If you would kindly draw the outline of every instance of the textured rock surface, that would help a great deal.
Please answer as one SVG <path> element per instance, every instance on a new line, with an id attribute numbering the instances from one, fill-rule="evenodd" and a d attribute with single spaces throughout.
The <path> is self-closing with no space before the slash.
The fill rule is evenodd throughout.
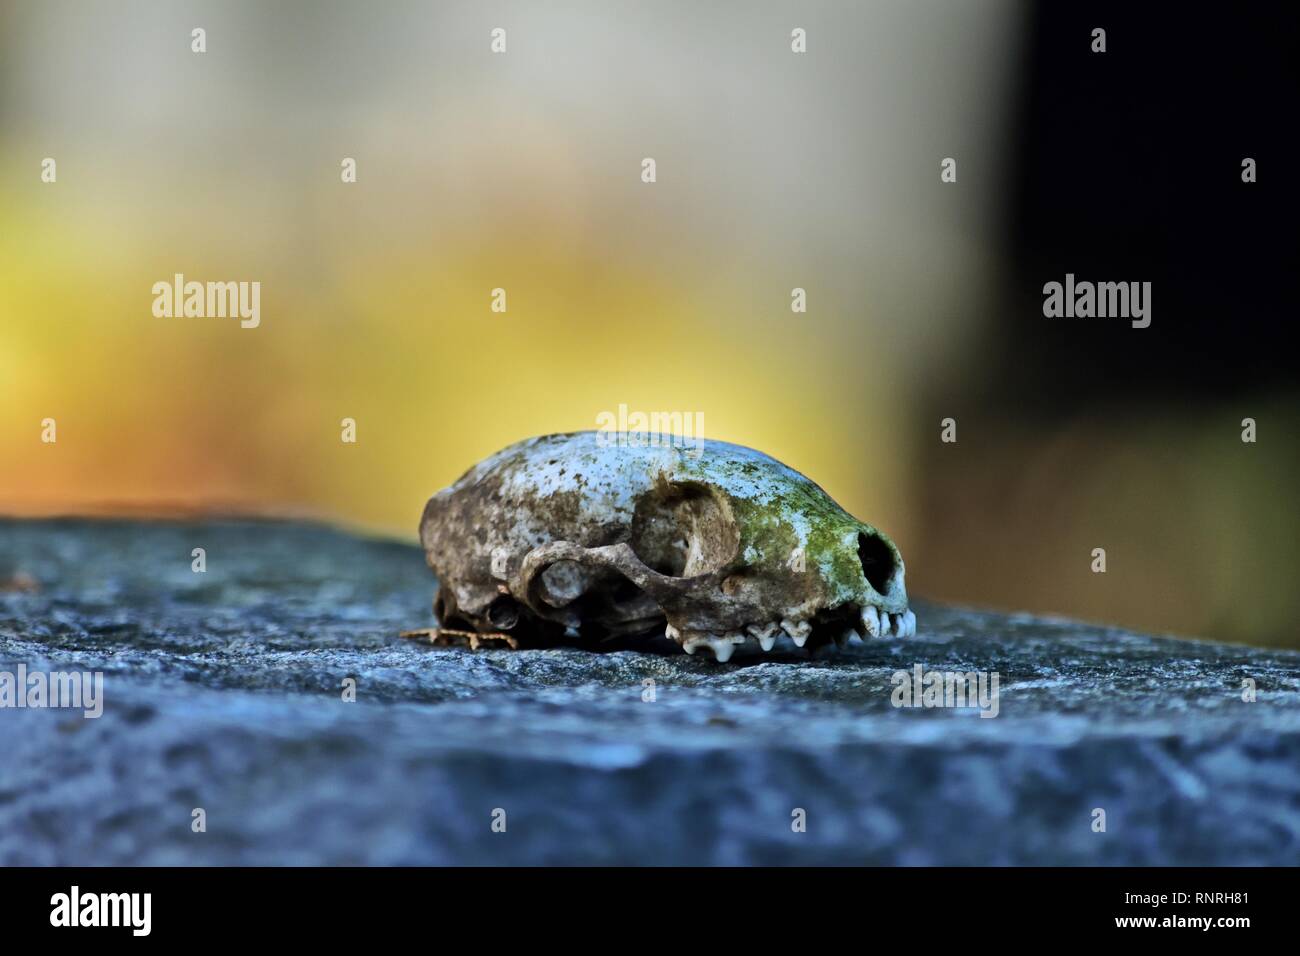
<path id="1" fill-rule="evenodd" d="M 908 640 L 885 640 L 812 662 L 789 659 L 740 666 L 627 652 L 442 650 L 397 637 L 400 629 L 427 625 L 433 583 L 416 547 L 359 539 L 315 526 L 272 523 L 158 524 L 0 520 L 0 587 L 33 579 L 40 589 L 0 593 L 0 669 L 104 670 L 105 714 L 96 721 L 62 710 L 0 709 L 0 863 L 287 864 L 336 863 L 828 863 L 1251 864 L 1300 862 L 1300 655 L 1144 636 L 1070 622 L 919 606 L 920 635 Z M 1000 714 L 989 720 L 968 709 L 895 709 L 890 675 L 914 666 L 1000 672 Z M 208 573 L 189 570 L 193 547 L 206 548 Z M 207 811 L 208 833 L 189 830 L 194 807 Z M 357 703 L 340 700 L 345 677 L 357 680 Z M 1091 831 L 1094 807 L 1107 810 L 1107 832 Z M 807 832 L 792 832 L 792 809 L 807 811 Z M 1254 678 L 1259 700 L 1242 702 L 1241 682 Z M 506 810 L 506 833 L 491 831 L 493 809 Z M 655 702 L 642 701 L 647 678 L 655 680 Z"/>

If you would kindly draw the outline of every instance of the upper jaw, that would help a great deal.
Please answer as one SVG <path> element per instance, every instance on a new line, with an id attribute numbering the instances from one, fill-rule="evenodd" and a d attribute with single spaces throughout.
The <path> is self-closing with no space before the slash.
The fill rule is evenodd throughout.
<path id="1" fill-rule="evenodd" d="M 860 610 L 859 623 L 855 628 L 862 637 L 882 637 L 892 635 L 900 637 L 910 637 L 916 634 L 916 618 L 914 613 L 909 607 L 898 613 L 891 613 L 878 609 L 872 605 L 866 605 Z"/>
<path id="2" fill-rule="evenodd" d="M 729 627 L 680 629 L 670 623 L 665 627 L 665 636 L 679 644 L 686 653 L 693 655 L 702 648 L 709 648 L 718 662 L 726 662 L 738 651 L 755 651 L 767 653 L 788 645 L 803 649 L 811 640 L 814 647 L 832 642 L 841 645 L 854 637 L 865 639 L 892 636 L 906 638 L 916 635 L 916 618 L 914 612 L 905 606 L 898 612 L 885 611 L 872 604 L 846 605 L 834 614 L 749 624 L 742 627 Z"/>

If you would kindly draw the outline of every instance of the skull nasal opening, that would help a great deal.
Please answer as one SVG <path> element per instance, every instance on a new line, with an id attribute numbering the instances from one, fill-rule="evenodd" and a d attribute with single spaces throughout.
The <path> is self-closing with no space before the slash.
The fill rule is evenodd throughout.
<path id="1" fill-rule="evenodd" d="M 884 594 L 895 571 L 895 564 L 893 551 L 881 538 L 860 533 L 858 537 L 858 554 L 867 582 L 876 592 Z"/>

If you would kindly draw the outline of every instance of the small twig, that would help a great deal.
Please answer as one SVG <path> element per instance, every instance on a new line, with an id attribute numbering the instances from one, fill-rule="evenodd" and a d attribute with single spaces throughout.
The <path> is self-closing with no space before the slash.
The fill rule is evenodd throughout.
<path id="1" fill-rule="evenodd" d="M 428 639 L 433 645 L 442 647 L 461 646 L 468 644 L 471 650 L 477 650 L 489 642 L 503 642 L 513 650 L 519 650 L 518 640 L 508 634 L 497 632 L 478 633 L 473 631 L 445 628 L 429 628 L 398 632 L 400 637 L 415 639 Z"/>

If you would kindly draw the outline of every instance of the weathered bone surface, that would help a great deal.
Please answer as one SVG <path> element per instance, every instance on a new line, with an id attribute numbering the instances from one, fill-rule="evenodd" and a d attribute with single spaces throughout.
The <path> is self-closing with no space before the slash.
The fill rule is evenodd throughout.
<path id="1" fill-rule="evenodd" d="M 707 440 L 687 447 L 648 443 L 633 436 L 618 444 L 606 433 L 584 432 L 533 438 L 511 446 L 479 463 L 428 502 L 420 524 L 421 544 L 440 585 L 433 607 L 443 628 L 510 635 L 518 647 L 573 643 L 590 646 L 666 637 L 690 653 L 706 645 L 721 662 L 740 649 L 770 651 L 782 644 L 813 648 L 854 638 L 915 634 L 915 616 L 908 607 L 902 557 L 888 536 L 848 514 L 811 480 L 768 456 L 737 445 Z"/>

